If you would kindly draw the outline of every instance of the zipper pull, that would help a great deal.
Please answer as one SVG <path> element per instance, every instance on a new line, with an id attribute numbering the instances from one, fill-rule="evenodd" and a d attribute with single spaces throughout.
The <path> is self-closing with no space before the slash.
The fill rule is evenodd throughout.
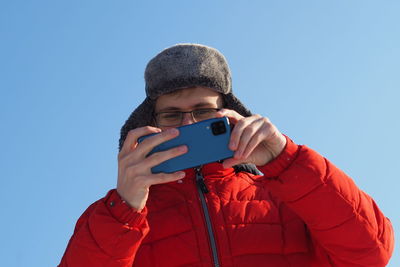
<path id="1" fill-rule="evenodd" d="M 197 185 L 201 190 L 204 193 L 209 193 L 209 191 L 204 181 L 204 178 L 200 171 L 201 169 L 201 167 L 197 167 L 196 169 L 195 167 L 196 175 L 196 181 Z"/>

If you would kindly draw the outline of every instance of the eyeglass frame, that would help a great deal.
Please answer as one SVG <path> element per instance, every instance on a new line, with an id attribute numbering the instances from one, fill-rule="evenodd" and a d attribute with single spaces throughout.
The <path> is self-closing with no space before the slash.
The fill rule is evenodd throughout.
<path id="1" fill-rule="evenodd" d="M 173 127 L 180 126 L 182 123 L 184 118 L 184 114 L 189 113 L 190 113 L 191 117 L 192 118 L 194 122 L 199 122 L 195 117 L 193 113 L 194 112 L 204 110 L 212 110 L 216 112 L 217 112 L 223 109 L 224 108 L 198 108 L 200 109 L 196 109 L 189 111 L 181 111 L 177 110 L 165 111 L 154 113 L 153 114 L 153 118 L 157 126 L 168 127 Z M 177 113 L 181 114 L 181 119 L 179 124 L 169 125 L 162 125 L 158 123 L 157 118 L 158 115 L 164 113 Z"/>

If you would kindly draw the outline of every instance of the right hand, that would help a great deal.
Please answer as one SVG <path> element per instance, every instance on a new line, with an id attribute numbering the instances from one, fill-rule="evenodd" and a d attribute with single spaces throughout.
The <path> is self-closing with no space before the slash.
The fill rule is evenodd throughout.
<path id="1" fill-rule="evenodd" d="M 138 211 L 142 210 L 146 203 L 151 185 L 166 183 L 178 180 L 184 178 L 185 172 L 181 171 L 169 174 L 165 173 L 152 174 L 151 168 L 167 160 L 183 154 L 187 152 L 187 146 L 181 146 L 164 151 L 155 153 L 148 157 L 145 156 L 156 146 L 179 135 L 179 131 L 175 128 L 164 131 L 155 127 L 147 126 L 131 130 L 128 134 L 123 146 L 118 156 L 118 172 L 117 191 L 123 200 L 127 202 L 130 206 Z M 137 143 L 138 138 L 152 133 L 161 133 L 146 139 L 139 144 Z"/>

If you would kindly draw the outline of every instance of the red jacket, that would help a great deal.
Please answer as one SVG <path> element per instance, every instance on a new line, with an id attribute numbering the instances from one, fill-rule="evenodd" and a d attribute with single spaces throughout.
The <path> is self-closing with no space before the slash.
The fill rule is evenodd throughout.
<path id="1" fill-rule="evenodd" d="M 136 212 L 123 202 L 115 190 L 111 190 L 107 195 L 90 206 L 80 218 L 59 267 L 120 267 L 137 266 L 141 267 L 192 266 L 200 267 L 216 266 L 217 261 L 221 267 L 271 266 L 386 266 L 393 249 L 393 232 L 390 221 L 383 215 L 371 197 L 357 188 L 353 181 L 327 160 L 306 146 L 298 146 L 289 140 L 286 148 L 274 161 L 258 169 L 266 176 L 255 176 L 244 172 L 235 173 L 233 169 L 223 169 L 220 163 L 204 165 L 198 179 L 204 178 L 206 193 L 201 191 L 193 169 L 186 171 L 186 177 L 180 181 L 151 187 L 146 207 L 140 212 Z"/>

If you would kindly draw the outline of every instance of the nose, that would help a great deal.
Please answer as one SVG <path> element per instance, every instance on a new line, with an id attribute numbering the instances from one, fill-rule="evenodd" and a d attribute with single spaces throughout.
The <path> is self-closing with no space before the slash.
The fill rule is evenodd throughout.
<path id="1" fill-rule="evenodd" d="M 192 124 L 195 123 L 195 122 L 191 113 L 184 113 L 183 116 L 181 126 L 186 125 Z"/>

